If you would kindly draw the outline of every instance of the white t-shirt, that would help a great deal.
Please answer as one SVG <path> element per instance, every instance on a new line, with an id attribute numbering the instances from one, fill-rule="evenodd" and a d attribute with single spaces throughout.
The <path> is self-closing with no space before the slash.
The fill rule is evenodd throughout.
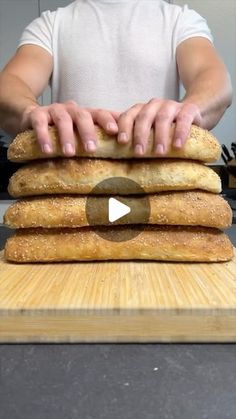
<path id="1" fill-rule="evenodd" d="M 77 102 L 80 106 L 112 109 L 122 111 L 137 103 L 144 103 L 155 97 L 179 100 L 179 82 L 176 61 L 176 48 L 180 43 L 189 38 L 198 36 L 206 38 L 212 42 L 212 36 L 205 19 L 197 13 L 186 6 L 182 7 L 167 3 L 162 0 L 77 0 L 66 7 L 59 8 L 55 11 L 44 11 L 42 15 L 27 26 L 22 35 L 19 45 L 28 44 L 34 44 L 46 49 L 53 57 L 54 66 L 51 80 L 52 102 L 62 102 L 71 99 Z"/>

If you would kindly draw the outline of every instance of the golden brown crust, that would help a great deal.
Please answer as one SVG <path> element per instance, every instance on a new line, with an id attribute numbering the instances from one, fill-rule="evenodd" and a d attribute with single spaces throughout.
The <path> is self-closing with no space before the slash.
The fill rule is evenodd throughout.
<path id="1" fill-rule="evenodd" d="M 192 159 L 207 162 L 213 162 L 219 159 L 221 150 L 220 146 L 216 138 L 208 131 L 193 125 L 192 125 L 189 136 L 183 150 L 177 150 L 170 147 L 171 141 L 174 134 L 175 124 L 173 124 L 170 133 L 169 142 L 167 146 L 169 151 L 166 157 Z M 79 135 L 75 133 L 77 137 L 76 146 L 76 156 L 83 157 L 112 158 L 116 159 L 138 157 L 134 155 L 132 143 L 124 145 L 118 144 L 115 136 L 109 136 L 102 130 L 98 127 L 96 127 L 98 138 L 97 152 L 91 153 L 85 152 L 81 146 Z M 8 149 L 8 159 L 15 162 L 25 161 L 45 158 L 47 157 L 41 150 L 33 130 L 29 130 L 17 135 L 13 142 Z M 50 157 L 56 157 L 63 156 L 58 138 L 58 133 L 56 127 L 49 127 L 49 131 L 53 146 L 53 153 Z M 144 157 L 159 157 L 153 153 L 153 132 L 152 130 L 148 143 L 147 152 Z"/>
<path id="2" fill-rule="evenodd" d="M 8 239 L 5 248 L 5 258 L 9 261 L 24 263 L 27 262 L 51 262 L 68 261 L 101 260 L 147 259 L 152 260 L 209 262 L 228 261 L 233 257 L 233 247 L 228 237 L 220 230 L 201 227 L 159 226 L 146 226 L 144 231 L 134 238 L 125 243 L 121 242 L 108 241 L 98 236 L 88 227 L 77 229 L 40 229 L 18 230 L 16 235 Z M 100 227 L 103 231 L 108 229 L 113 232 L 114 236 L 125 229 L 127 232 L 127 227 L 116 226 L 118 227 Z M 139 227 L 131 226 L 132 230 L 137 229 L 140 231 Z"/>
<path id="3" fill-rule="evenodd" d="M 184 192 L 164 192 L 153 195 L 149 195 L 150 213 L 149 224 L 186 225 L 194 225 L 221 228 L 226 228 L 230 226 L 232 222 L 232 211 L 228 203 L 220 196 L 209 192 L 197 191 L 190 191 Z M 14 203 L 8 208 L 4 216 L 4 223 L 11 228 L 24 228 L 41 227 L 46 228 L 69 227 L 73 228 L 87 226 L 86 207 L 87 198 L 83 196 L 44 196 L 25 199 Z M 123 202 L 135 210 L 130 212 L 130 216 L 123 217 L 117 220 L 116 224 L 138 224 L 142 218 L 143 211 L 146 206 L 146 197 L 133 196 L 135 197 L 123 197 Z M 93 225 L 108 225 L 109 223 L 107 215 L 104 209 L 109 205 L 106 197 L 90 197 L 90 204 L 94 210 L 93 213 Z"/>
<path id="4" fill-rule="evenodd" d="M 219 176 L 209 167 L 199 162 L 187 160 L 169 159 L 160 159 L 120 161 L 92 159 L 64 158 L 66 159 L 55 159 L 35 162 L 27 165 L 19 169 L 10 179 L 8 191 L 14 197 L 51 194 L 86 194 L 91 193 L 92 189 L 100 182 L 106 179 L 114 177 L 122 177 L 130 179 L 134 181 L 142 187 L 146 193 L 154 193 L 162 191 L 175 190 L 184 190 L 201 189 L 216 193 L 221 192 L 221 182 Z M 116 189 L 113 184 L 111 190 L 100 191 L 100 193 L 125 195 L 137 193 L 127 185 L 122 190 Z"/>

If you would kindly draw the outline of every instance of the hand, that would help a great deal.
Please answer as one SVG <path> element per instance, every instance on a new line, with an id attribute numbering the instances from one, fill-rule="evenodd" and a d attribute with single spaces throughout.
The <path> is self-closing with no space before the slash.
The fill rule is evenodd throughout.
<path id="1" fill-rule="evenodd" d="M 28 128 L 33 128 L 36 134 L 37 138 L 42 150 L 46 154 L 50 154 L 52 151 L 52 145 L 48 130 L 48 125 L 52 124 L 56 125 L 59 133 L 59 137 L 64 156 L 71 157 L 75 155 L 75 138 L 73 125 L 75 125 L 80 136 L 84 149 L 89 152 L 94 152 L 96 149 L 97 138 L 94 124 L 96 123 L 105 130 L 108 134 L 112 135 L 117 134 L 118 130 L 117 120 L 120 112 L 98 109 L 83 108 L 78 106 L 75 101 L 69 101 L 64 103 L 55 103 L 48 106 L 31 105 L 25 109 L 22 117 L 21 130 L 23 131 Z"/>
<path id="2" fill-rule="evenodd" d="M 150 133 L 151 128 L 154 127 L 154 153 L 163 155 L 166 154 L 169 135 L 170 127 L 175 120 L 176 126 L 172 146 L 180 149 L 183 147 L 189 134 L 190 128 L 192 123 L 201 126 L 202 119 L 199 108 L 195 104 L 189 103 L 181 103 L 170 100 L 161 100 L 153 98 L 146 104 L 137 104 L 119 115 L 118 122 L 118 142 L 123 144 L 131 141 L 132 135 L 135 154 L 140 156 L 145 154 Z"/>

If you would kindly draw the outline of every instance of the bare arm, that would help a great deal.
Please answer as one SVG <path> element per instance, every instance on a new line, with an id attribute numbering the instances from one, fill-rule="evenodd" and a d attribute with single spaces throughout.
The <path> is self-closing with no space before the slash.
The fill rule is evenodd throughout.
<path id="1" fill-rule="evenodd" d="M 43 48 L 33 45 L 22 46 L 0 74 L 0 126 L 6 131 L 14 135 L 20 131 L 30 128 L 34 128 L 39 143 L 43 152 L 50 154 L 52 151 L 52 145 L 48 130 L 48 124 L 54 124 L 57 126 L 62 149 L 65 155 L 69 157 L 75 154 L 75 139 L 74 125 L 76 126 L 85 150 L 90 151 L 94 151 L 96 147 L 97 136 L 94 123 L 99 124 L 108 134 L 114 134 L 118 132 L 117 122 L 119 112 L 100 109 L 87 109 L 79 107 L 74 101 L 68 101 L 64 103 L 55 103 L 48 106 L 40 106 L 37 102 L 37 98 L 41 95 L 48 83 L 53 70 L 53 60 L 51 55 Z"/>
<path id="2" fill-rule="evenodd" d="M 208 129 L 212 129 L 218 122 L 226 110 L 230 105 L 232 101 L 232 90 L 230 78 L 224 64 L 217 54 L 213 45 L 205 38 L 197 37 L 186 40 L 177 47 L 177 62 L 180 78 L 186 90 L 186 94 L 182 101 L 184 103 L 190 103 L 198 106 L 202 117 L 202 127 Z"/>
<path id="3" fill-rule="evenodd" d="M 171 124 L 176 122 L 174 137 L 171 145 L 177 148 L 181 148 L 185 143 L 190 130 L 191 124 L 195 124 L 203 128 L 210 130 L 216 125 L 232 101 L 232 89 L 230 79 L 224 64 L 217 54 L 211 42 L 205 38 L 201 37 L 194 37 L 184 41 L 177 47 L 176 58 L 180 78 L 186 90 L 186 95 L 180 102 L 158 98 L 152 98 L 147 104 L 137 104 L 125 112 L 121 114 L 118 121 L 119 131 L 124 133 L 129 141 L 133 132 L 135 151 L 137 155 L 145 155 L 150 129 L 153 125 L 155 131 L 154 138 L 154 149 L 156 153 L 162 155 L 166 154 Z"/>
<path id="4" fill-rule="evenodd" d="M 0 74 L 0 126 L 8 132 L 15 135 L 21 129 L 23 113 L 28 109 L 38 106 L 37 99 L 40 96 L 47 85 L 53 69 L 53 63 L 52 56 L 44 49 L 38 46 L 32 45 L 27 45 L 21 47 Z"/>

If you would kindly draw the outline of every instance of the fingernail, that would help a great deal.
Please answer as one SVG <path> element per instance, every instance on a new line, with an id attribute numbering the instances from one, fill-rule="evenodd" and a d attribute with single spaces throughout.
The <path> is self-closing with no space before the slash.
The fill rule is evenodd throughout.
<path id="1" fill-rule="evenodd" d="M 89 140 L 86 144 L 85 147 L 86 151 L 95 151 L 96 149 L 96 145 L 94 141 L 93 140 Z"/>
<path id="2" fill-rule="evenodd" d="M 144 154 L 144 150 L 142 145 L 138 144 L 139 145 L 136 145 L 134 150 L 135 152 L 135 154 L 142 155 Z"/>
<path id="3" fill-rule="evenodd" d="M 44 144 L 42 147 L 42 151 L 45 153 L 51 153 L 52 151 L 52 147 L 48 144 Z"/>
<path id="4" fill-rule="evenodd" d="M 116 124 L 112 122 L 111 122 L 107 124 L 107 129 L 110 130 L 117 130 L 117 128 L 118 128 Z"/>
<path id="5" fill-rule="evenodd" d="M 156 148 L 156 152 L 160 154 L 163 154 L 164 152 L 164 148 L 163 144 L 158 144 Z"/>
<path id="6" fill-rule="evenodd" d="M 122 143 L 128 142 L 127 141 L 127 134 L 125 132 L 121 132 L 118 137 L 118 141 Z"/>
<path id="7" fill-rule="evenodd" d="M 68 143 L 67 143 L 63 146 L 63 150 L 64 154 L 69 155 L 74 154 L 75 152 L 75 150 L 72 144 Z"/>
<path id="8" fill-rule="evenodd" d="M 178 138 L 178 140 L 177 138 L 174 142 L 174 146 L 177 147 L 181 147 L 182 145 L 182 140 Z"/>

